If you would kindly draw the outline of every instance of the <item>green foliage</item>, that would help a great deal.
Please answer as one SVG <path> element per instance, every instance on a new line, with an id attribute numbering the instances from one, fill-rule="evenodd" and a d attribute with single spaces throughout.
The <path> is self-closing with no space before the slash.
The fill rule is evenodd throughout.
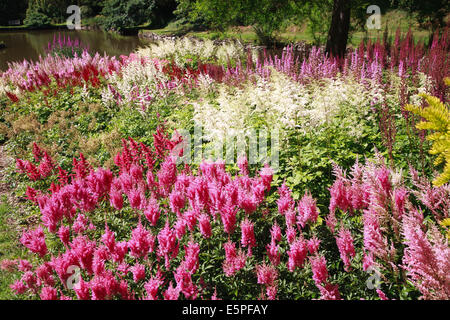
<path id="1" fill-rule="evenodd" d="M 314 2 L 316 1 L 308 2 L 304 6 L 300 6 L 299 13 L 301 13 L 293 18 L 293 22 L 301 26 L 306 18 L 307 24 L 307 31 L 312 37 L 315 43 L 318 44 L 324 43 L 327 37 L 327 34 L 330 27 L 331 17 L 331 9 L 333 5 L 333 0 L 324 0 L 326 1 Z"/>
<path id="2" fill-rule="evenodd" d="M 102 25 L 105 30 L 117 31 L 118 32 L 123 32 L 126 27 L 135 27 L 145 22 L 149 21 L 152 10 L 155 4 L 155 0 L 129 0 L 125 1 L 121 0 L 107 0 L 101 13 L 103 14 Z"/>
<path id="3" fill-rule="evenodd" d="M 51 20 L 46 14 L 44 10 L 45 6 L 45 1 L 31 0 L 29 4 L 28 8 L 26 12 L 26 17 L 24 21 L 25 25 L 31 28 L 43 28 L 47 27 L 51 24 Z"/>
<path id="4" fill-rule="evenodd" d="M 408 105 L 404 108 L 420 116 L 426 120 L 417 124 L 417 129 L 424 130 L 431 130 L 435 132 L 427 136 L 427 140 L 434 141 L 429 153 L 437 156 L 433 165 L 437 166 L 444 163 L 444 167 L 443 172 L 432 182 L 436 186 L 440 186 L 450 181 L 450 112 L 448 106 L 446 105 L 437 98 L 424 94 L 420 95 L 426 100 L 429 105 L 428 107 L 424 108 L 418 106 Z"/>
<path id="5" fill-rule="evenodd" d="M 241 0 L 222 1 L 220 0 L 198 0 L 194 1 L 184 0 L 180 0 L 177 11 L 178 14 L 187 18 L 194 22 L 203 19 L 210 28 L 216 29 L 224 31 L 226 27 L 236 25 L 251 25 L 254 29 L 260 42 L 264 44 L 269 44 L 275 41 L 275 33 L 280 30 L 286 20 L 296 14 L 299 6 L 299 1 L 285 0 L 280 1 L 260 0 L 247 1 Z"/>
<path id="6" fill-rule="evenodd" d="M 444 18 L 449 14 L 450 8 L 450 2 L 446 0 L 429 0 L 425 1 L 421 0 L 394 0 L 395 6 L 398 6 L 400 8 L 405 9 L 412 14 L 416 15 L 418 20 L 423 26 L 428 27 L 434 30 L 440 27 L 445 27 L 446 23 Z"/>

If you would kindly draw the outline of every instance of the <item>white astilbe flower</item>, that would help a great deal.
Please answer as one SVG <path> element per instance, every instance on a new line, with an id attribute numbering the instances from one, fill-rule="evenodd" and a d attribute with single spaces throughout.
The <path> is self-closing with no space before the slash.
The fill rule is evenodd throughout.
<path id="1" fill-rule="evenodd" d="M 207 139 L 223 138 L 228 135 L 233 134 L 243 133 L 247 135 L 257 122 L 268 128 L 281 127 L 294 127 L 296 123 L 297 113 L 304 108 L 305 99 L 304 94 L 306 94 L 305 89 L 302 85 L 279 73 L 273 72 L 271 80 L 267 81 L 262 78 L 257 78 L 256 83 L 250 83 L 244 84 L 243 88 L 236 88 L 225 85 L 218 85 L 218 91 L 217 96 L 213 101 L 205 100 L 193 103 L 195 109 L 194 116 L 194 120 L 203 127 L 206 134 Z"/>
<path id="2" fill-rule="evenodd" d="M 152 44 L 145 48 L 140 49 L 138 53 L 143 56 L 153 58 L 172 60 L 179 66 L 183 66 L 187 59 L 194 56 L 205 62 L 211 62 L 215 61 L 225 66 L 230 61 L 234 60 L 235 61 L 246 58 L 246 52 L 244 47 L 242 44 L 234 42 L 225 42 L 221 44 L 215 44 L 214 41 L 207 39 L 203 40 L 185 37 L 178 39 L 164 39 Z M 256 56 L 256 51 L 252 53 L 255 58 Z"/>
<path id="3" fill-rule="evenodd" d="M 109 79 L 111 86 L 120 94 L 122 103 L 137 102 L 140 106 L 149 104 L 152 98 L 159 94 L 164 94 L 164 91 L 160 87 L 161 83 L 165 83 L 170 79 L 162 71 L 162 64 L 152 61 L 142 64 L 139 60 L 135 60 L 123 67 L 120 74 L 116 74 Z M 109 88 L 102 91 L 102 101 L 106 104 L 115 99 L 110 89 Z"/>
<path id="4" fill-rule="evenodd" d="M 360 119 L 370 117 L 370 109 L 371 103 L 380 92 L 366 89 L 362 84 L 350 80 L 336 79 L 327 79 L 303 85 L 282 74 L 273 70 L 269 79 L 265 79 L 258 76 L 254 82 L 243 83 L 238 89 L 222 84 L 218 85 L 218 91 L 216 97 L 208 99 L 206 94 L 203 94 L 203 100 L 194 102 L 194 120 L 204 128 L 207 140 L 219 139 L 231 133 L 243 132 L 247 135 L 253 127 L 280 128 L 282 136 L 284 129 L 297 128 L 304 132 L 316 131 L 334 119 L 339 116 L 341 126 L 347 127 L 353 136 L 360 136 L 363 131 L 363 125 Z"/>

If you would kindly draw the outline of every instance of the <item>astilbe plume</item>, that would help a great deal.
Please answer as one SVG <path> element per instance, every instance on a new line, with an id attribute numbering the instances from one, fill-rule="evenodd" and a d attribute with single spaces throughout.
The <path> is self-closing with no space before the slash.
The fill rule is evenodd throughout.
<path id="1" fill-rule="evenodd" d="M 242 221 L 241 226 L 241 245 L 248 248 L 248 255 L 251 256 L 252 254 L 252 247 L 256 247 L 256 243 L 254 231 L 254 225 L 250 220 L 246 219 Z"/>
<path id="2" fill-rule="evenodd" d="M 323 299 L 341 299 L 338 284 L 330 281 L 325 256 L 320 251 L 322 232 L 315 228 L 319 213 L 315 200 L 308 192 L 296 205 L 290 189 L 284 183 L 278 190 L 279 199 L 272 213 L 266 202 L 273 173 L 268 169 L 252 177 L 248 165 L 241 159 L 241 174 L 234 177 L 227 173 L 223 162 L 203 162 L 197 175 L 187 168 L 182 171 L 177 168 L 175 159 L 164 152 L 151 162 L 148 157 L 156 157 L 157 153 L 134 141 L 127 140 L 117 161 L 120 170 L 93 169 L 82 156 L 76 162 L 68 180 L 49 191 L 35 190 L 34 197 L 41 214 L 41 223 L 38 228 L 24 231 L 20 242 L 38 257 L 12 263 L 3 262 L 4 268 L 21 271 L 22 277 L 11 286 L 16 294 L 28 293 L 41 298 L 116 299 L 168 299 L 210 297 L 212 288 L 199 273 L 209 261 L 201 260 L 207 243 L 218 243 L 222 246 L 220 259 L 222 270 L 227 278 L 240 272 L 256 271 L 256 281 L 263 286 L 262 298 L 276 299 L 283 292 L 277 277 L 286 265 L 292 276 L 306 272 L 305 263 L 310 262 L 314 282 Z M 448 242 L 440 234 L 437 226 L 426 229 L 422 216 L 415 211 L 409 198 L 414 196 L 429 210 L 429 205 L 437 212 L 430 217 L 442 217 L 445 204 L 435 205 L 437 196 L 446 193 L 445 189 L 431 189 L 427 196 L 423 190 L 416 192 L 405 186 L 402 180 L 395 181 L 393 171 L 381 164 L 367 164 L 363 166 L 355 163 L 349 179 L 336 168 L 336 181 L 331 190 L 330 206 L 335 212 L 333 224 L 341 229 L 334 235 L 346 272 L 358 265 L 352 261 L 358 248 L 353 244 L 353 236 L 357 239 L 363 238 L 363 271 L 373 266 L 402 267 L 411 281 L 422 293 L 425 299 L 448 298 Z M 72 292 L 68 288 L 69 271 L 75 266 L 82 270 L 82 278 Z M 361 234 L 352 234 L 359 230 L 348 226 L 348 219 L 362 220 Z M 389 231 L 389 225 L 396 225 L 402 233 L 402 237 Z M 261 226 L 271 236 L 260 243 Z M 44 159 L 45 154 L 35 148 L 36 159 Z M 51 238 L 52 243 L 51 251 L 46 247 L 46 240 Z M 394 257 L 401 257 L 403 264 L 399 266 Z M 55 178 L 58 173 L 54 171 L 48 178 Z M 237 227 L 241 229 L 239 234 L 234 232 Z M 397 244 L 404 239 L 403 247 Z"/>
<path id="3" fill-rule="evenodd" d="M 349 272 L 351 263 L 350 259 L 356 256 L 355 249 L 353 243 L 353 239 L 350 231 L 349 230 L 342 227 L 339 232 L 338 236 L 336 237 L 336 241 L 342 261 L 344 262 L 344 269 Z"/>
<path id="4" fill-rule="evenodd" d="M 298 238 L 292 242 L 290 246 L 288 253 L 289 258 L 287 266 L 289 271 L 293 272 L 297 267 L 302 268 L 304 263 L 304 261 L 307 255 L 308 250 L 306 241 L 302 238 Z"/>
<path id="5" fill-rule="evenodd" d="M 31 251 L 38 254 L 42 257 L 46 255 L 47 253 L 47 247 L 45 241 L 45 235 L 42 227 L 39 226 L 39 227 L 34 230 L 28 231 L 24 231 L 21 238 L 20 237 L 20 242 Z"/>
<path id="6" fill-rule="evenodd" d="M 257 279 L 257 283 L 263 285 L 266 289 L 266 293 L 269 300 L 276 300 L 277 285 L 278 273 L 276 268 L 272 265 L 267 265 L 263 263 L 263 264 L 256 266 Z"/>
<path id="7" fill-rule="evenodd" d="M 450 249 L 448 245 L 448 239 L 444 238 L 434 225 L 426 234 L 423 230 L 423 215 L 416 211 L 411 211 L 404 217 L 403 232 L 406 246 L 403 258 L 403 266 L 406 271 L 409 278 L 422 293 L 424 299 L 431 299 L 446 300 L 450 298 L 450 276 L 448 272 L 450 265 Z"/>

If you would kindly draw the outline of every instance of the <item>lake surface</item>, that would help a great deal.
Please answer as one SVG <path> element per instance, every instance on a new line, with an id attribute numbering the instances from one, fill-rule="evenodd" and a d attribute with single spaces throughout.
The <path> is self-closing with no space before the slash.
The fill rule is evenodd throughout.
<path id="1" fill-rule="evenodd" d="M 63 29 L 61 30 L 45 30 L 23 31 L 0 31 L 0 41 L 6 44 L 6 49 L 0 49 L 0 71 L 5 71 L 8 67 L 8 62 L 28 60 L 37 60 L 40 56 L 45 56 L 47 47 L 49 42 L 53 43 L 54 37 L 62 36 L 61 38 L 70 36 L 71 40 L 79 39 L 85 46 L 88 46 L 90 52 L 98 52 L 103 55 L 105 53 L 111 56 L 118 56 L 124 54 L 128 54 L 136 50 L 137 48 L 145 45 L 146 41 L 141 39 L 137 36 L 121 36 L 100 31 L 72 31 Z"/>

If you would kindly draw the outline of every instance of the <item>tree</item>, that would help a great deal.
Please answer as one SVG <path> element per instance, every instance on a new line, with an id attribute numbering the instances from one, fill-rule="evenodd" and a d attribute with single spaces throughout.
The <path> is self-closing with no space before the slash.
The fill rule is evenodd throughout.
<path id="1" fill-rule="evenodd" d="M 123 32 L 127 27 L 135 27 L 145 22 L 149 22 L 152 11 L 155 5 L 155 0 L 107 0 L 101 12 L 103 16 L 102 23 L 104 29 L 111 31 Z"/>
<path id="2" fill-rule="evenodd" d="M 258 37 L 260 43 L 267 44 L 273 43 L 275 39 L 274 33 L 279 30 L 286 20 L 296 14 L 295 10 L 298 6 L 298 3 L 306 2 L 302 0 L 236 0 L 178 0 L 178 6 L 177 11 L 178 15 L 183 15 L 193 21 L 203 20 L 210 28 L 224 31 L 228 26 L 239 25 L 251 25 L 254 29 Z"/>
<path id="3" fill-rule="evenodd" d="M 418 21 L 424 26 L 428 27 L 434 31 L 438 28 L 445 27 L 446 23 L 444 18 L 449 14 L 450 8 L 450 2 L 447 0 L 394 0 L 395 5 L 401 8 L 406 10 L 412 14 L 416 14 Z"/>
<path id="4" fill-rule="evenodd" d="M 351 3 L 350 5 L 351 0 L 334 0 L 331 25 L 328 33 L 328 37 L 326 47 L 326 52 L 333 56 L 338 57 L 342 57 L 345 55 L 347 44 L 350 25 Z"/>
<path id="5" fill-rule="evenodd" d="M 28 8 L 26 12 L 26 17 L 23 24 L 31 28 L 45 28 L 51 24 L 51 20 L 45 12 L 46 7 L 46 1 L 38 0 L 30 0 L 28 4 Z"/>

